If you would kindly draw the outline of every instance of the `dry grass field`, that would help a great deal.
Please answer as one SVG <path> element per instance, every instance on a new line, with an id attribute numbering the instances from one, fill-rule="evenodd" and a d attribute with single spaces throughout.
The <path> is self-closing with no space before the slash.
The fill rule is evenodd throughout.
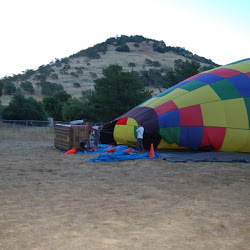
<path id="1" fill-rule="evenodd" d="M 53 148 L 53 129 L 41 128 L 0 128 L 0 249 L 226 249 L 249 249 L 250 243 L 250 164 L 242 163 L 219 163 L 211 162 L 195 163 L 191 162 L 181 163 L 174 163 L 159 159 L 139 160 L 110 163 L 93 163 L 88 161 L 94 155 L 64 155 L 58 150 Z"/>

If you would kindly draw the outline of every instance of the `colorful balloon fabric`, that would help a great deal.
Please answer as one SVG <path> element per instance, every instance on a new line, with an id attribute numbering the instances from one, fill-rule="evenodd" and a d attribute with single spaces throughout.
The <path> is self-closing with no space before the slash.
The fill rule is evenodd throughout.
<path id="1" fill-rule="evenodd" d="M 144 145 L 149 148 L 152 142 L 159 149 L 202 149 L 207 150 L 230 151 L 250 152 L 250 58 L 243 60 L 200 73 L 189 78 L 172 87 L 139 105 L 125 114 L 104 126 L 101 137 L 104 142 L 122 144 L 133 146 L 136 144 L 136 129 L 141 122 L 145 130 L 144 139 Z"/>

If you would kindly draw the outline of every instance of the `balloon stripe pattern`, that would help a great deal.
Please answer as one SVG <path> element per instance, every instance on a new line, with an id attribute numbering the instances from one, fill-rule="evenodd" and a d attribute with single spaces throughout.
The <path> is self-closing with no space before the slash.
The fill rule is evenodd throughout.
<path id="1" fill-rule="evenodd" d="M 142 123 L 145 129 L 145 138 L 144 143 L 148 145 L 152 142 L 159 149 L 202 149 L 207 150 L 230 151 L 250 152 L 250 64 L 250 58 L 248 58 L 195 75 L 164 91 L 136 107 L 120 117 L 116 119 L 113 135 L 115 141 L 119 144 L 135 145 L 136 141 L 136 129 L 139 123 Z"/>

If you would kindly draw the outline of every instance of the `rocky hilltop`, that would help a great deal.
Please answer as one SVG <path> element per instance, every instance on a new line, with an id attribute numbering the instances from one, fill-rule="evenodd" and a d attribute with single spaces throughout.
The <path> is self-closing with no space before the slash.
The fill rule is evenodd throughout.
<path id="1" fill-rule="evenodd" d="M 63 59 L 56 59 L 47 65 L 41 65 L 38 69 L 32 70 L 27 70 L 22 74 L 6 77 L 2 79 L 5 82 L 12 82 L 20 92 L 27 96 L 31 96 L 39 100 L 43 100 L 42 85 L 43 82 L 48 82 L 62 86 L 65 91 L 77 98 L 81 97 L 81 92 L 93 88 L 95 79 L 102 77 L 102 70 L 112 64 L 117 64 L 123 67 L 124 71 L 129 71 L 133 70 L 138 72 L 147 71 L 151 69 L 155 69 L 174 68 L 175 61 L 179 59 L 184 60 L 192 60 L 200 63 L 200 69 L 219 66 L 210 60 L 192 53 L 183 48 L 166 46 L 164 42 L 145 38 L 141 36 L 122 36 L 115 38 L 108 38 L 105 42 L 101 43 Z M 30 82 L 34 89 L 34 93 L 29 93 L 22 89 L 22 82 Z M 10 94 L 1 96 L 2 104 L 6 105 L 11 98 Z M 157 94 L 160 90 L 154 86 L 146 86 Z"/>

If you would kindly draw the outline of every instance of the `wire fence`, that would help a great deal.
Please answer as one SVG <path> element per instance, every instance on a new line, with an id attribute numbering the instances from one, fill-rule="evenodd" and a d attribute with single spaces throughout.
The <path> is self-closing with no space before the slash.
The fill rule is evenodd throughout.
<path id="1" fill-rule="evenodd" d="M 47 121 L 29 120 L 8 120 L 0 119 L 0 126 L 3 127 L 9 128 L 20 127 L 32 127 L 30 126 L 39 127 L 53 127 L 57 124 L 70 124 L 70 122 L 60 121 L 55 121 L 51 120 Z"/>
<path id="2" fill-rule="evenodd" d="M 30 120 L 10 120 L 0 119 L 0 127 L 12 128 L 19 127 L 32 127 L 30 126 L 37 127 L 53 127 L 57 124 L 61 124 L 65 125 L 69 124 L 74 125 L 74 122 L 57 121 L 53 121 L 53 119 L 49 119 L 48 121 Z M 98 123 L 97 125 L 101 127 L 102 127 L 104 123 Z"/>

